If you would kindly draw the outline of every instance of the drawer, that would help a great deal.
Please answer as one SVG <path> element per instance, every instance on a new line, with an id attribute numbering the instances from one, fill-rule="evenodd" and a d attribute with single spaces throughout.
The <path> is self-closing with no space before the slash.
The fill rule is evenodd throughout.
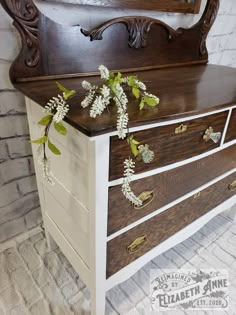
<path id="1" fill-rule="evenodd" d="M 187 127 L 186 131 L 182 133 L 176 134 L 176 128 L 180 127 L 181 124 L 173 124 L 141 131 L 134 133 L 134 138 L 138 139 L 140 142 L 149 144 L 151 149 L 155 152 L 155 159 L 149 164 L 137 161 L 135 171 L 138 173 L 144 172 L 184 160 L 208 151 L 217 147 L 220 145 L 220 141 L 215 144 L 212 140 L 206 141 L 202 138 L 209 126 L 213 128 L 214 132 L 223 132 L 228 112 L 224 112 L 184 122 L 183 125 Z M 130 156 L 130 148 L 127 141 L 122 141 L 116 136 L 111 138 L 110 161 L 110 167 L 109 176 L 110 180 L 114 180 L 123 176 L 123 163 L 126 158 Z"/>
<path id="2" fill-rule="evenodd" d="M 47 155 L 51 162 L 51 168 L 52 172 L 58 181 L 64 185 L 66 189 L 72 193 L 85 207 L 89 208 L 88 181 L 88 167 L 87 160 L 83 161 L 76 156 L 72 153 L 68 151 L 67 147 L 63 145 L 58 141 L 58 137 L 64 137 L 59 135 L 58 135 L 55 138 L 51 137 L 54 144 L 59 148 L 61 152 L 61 156 L 56 156 L 47 149 Z M 40 134 L 40 127 L 37 125 L 32 123 L 31 136 L 32 139 L 37 139 Z M 38 162 L 38 156 L 37 152 L 38 146 L 36 145 L 32 145 L 32 150 L 34 154 L 34 159 L 35 165 L 38 169 L 41 174 L 41 167 Z"/>
<path id="3" fill-rule="evenodd" d="M 81 258 L 88 267 L 89 265 L 89 235 L 88 231 L 89 217 L 88 212 L 80 206 L 76 200 L 72 197 L 70 197 L 70 201 L 68 207 L 64 208 L 63 204 L 57 199 L 55 195 L 51 194 L 47 188 L 47 186 L 44 186 L 44 190 L 46 213 L 50 219 L 51 219 L 73 248 Z M 67 193 L 66 191 L 61 195 L 60 200 Z M 68 200 L 68 196 L 64 198 Z M 69 203 L 66 201 L 67 205 Z"/>
<path id="4" fill-rule="evenodd" d="M 192 197 L 144 222 L 108 242 L 107 247 L 107 278 L 114 274 L 152 249 L 159 244 L 190 224 L 197 219 L 205 214 L 224 201 L 236 194 L 236 189 L 229 189 L 229 185 L 236 179 L 236 172 L 202 191 L 198 197 Z M 134 246 L 134 241 L 140 244 L 139 246 Z"/>
<path id="5" fill-rule="evenodd" d="M 109 188 L 108 223 L 108 236 L 113 233 L 138 220 L 152 212 L 164 206 L 197 188 L 203 185 L 217 177 L 222 175 L 226 172 L 236 167 L 236 145 L 234 145 L 217 153 L 180 167 L 152 176 L 148 177 L 132 182 L 132 188 L 137 195 L 144 191 L 154 191 L 154 198 L 152 202 L 145 207 L 139 209 L 135 209 L 122 194 L 120 185 Z"/>
<path id="6" fill-rule="evenodd" d="M 225 142 L 228 142 L 236 139 L 236 110 L 235 108 L 232 112 L 230 120 L 227 131 L 225 139 Z"/>

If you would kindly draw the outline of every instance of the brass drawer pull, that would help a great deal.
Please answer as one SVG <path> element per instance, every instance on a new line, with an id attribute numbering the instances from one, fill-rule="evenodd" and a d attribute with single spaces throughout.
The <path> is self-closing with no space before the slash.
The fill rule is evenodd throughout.
<path id="1" fill-rule="evenodd" d="M 234 181 L 230 184 L 229 183 L 228 189 L 233 192 L 234 191 L 236 190 L 236 180 Z"/>
<path id="2" fill-rule="evenodd" d="M 144 203 L 140 206 L 134 206 L 135 209 L 141 209 L 149 205 L 153 200 L 155 196 L 154 193 L 154 191 L 145 191 L 143 192 L 137 197 Z"/>
<path id="3" fill-rule="evenodd" d="M 146 242 L 147 241 L 147 237 L 148 236 L 144 235 L 137 238 L 137 239 L 133 241 L 130 245 L 127 246 L 127 251 L 130 255 L 131 254 L 138 251 Z"/>
<path id="4" fill-rule="evenodd" d="M 181 124 L 180 126 L 175 129 L 175 134 L 179 134 L 183 133 L 187 131 L 188 127 L 187 125 Z"/>
<path id="5" fill-rule="evenodd" d="M 222 133 L 221 132 L 217 132 L 215 133 L 212 127 L 209 127 L 205 132 L 204 137 L 203 135 L 203 139 L 207 142 L 211 139 L 214 143 L 218 143 L 220 141 Z"/>

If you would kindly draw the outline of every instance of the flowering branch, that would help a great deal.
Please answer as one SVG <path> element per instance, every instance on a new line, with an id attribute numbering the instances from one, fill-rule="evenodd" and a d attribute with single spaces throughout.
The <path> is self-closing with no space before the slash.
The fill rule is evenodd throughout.
<path id="1" fill-rule="evenodd" d="M 75 90 L 68 90 L 59 83 L 57 81 L 57 86 L 63 91 L 63 95 L 58 95 L 57 97 L 53 97 L 47 104 L 42 112 L 48 114 L 42 118 L 38 123 L 39 125 L 43 126 L 43 134 L 41 138 L 31 141 L 31 143 L 40 145 L 37 152 L 39 156 L 39 162 L 42 167 L 42 171 L 44 179 L 46 180 L 49 185 L 55 185 L 52 177 L 52 173 L 50 169 L 50 161 L 47 155 L 46 148 L 46 144 L 48 145 L 48 149 L 55 155 L 61 155 L 60 150 L 56 146 L 56 145 L 51 142 L 49 138 L 49 134 L 52 123 L 55 129 L 59 134 L 63 135 L 67 135 L 67 130 L 62 121 L 68 112 L 69 110 L 69 106 L 66 101 L 70 98 L 75 94 Z"/>
<path id="2" fill-rule="evenodd" d="M 99 69 L 101 76 L 105 83 L 101 87 L 97 86 L 92 86 L 89 82 L 85 81 L 82 82 L 82 86 L 87 92 L 85 97 L 81 105 L 85 108 L 90 106 L 90 117 L 95 118 L 103 113 L 111 103 L 113 101 L 117 108 L 117 134 L 120 139 L 124 139 L 126 138 L 131 148 L 131 152 L 137 160 L 141 160 L 145 163 L 150 163 L 154 158 L 154 152 L 150 150 L 148 144 L 143 144 L 136 140 L 129 132 L 129 117 L 127 109 L 128 103 L 129 102 L 123 87 L 130 89 L 135 99 L 139 101 L 139 109 L 141 110 L 146 106 L 155 107 L 159 102 L 159 98 L 146 92 L 146 85 L 142 82 L 138 80 L 136 76 L 123 77 L 121 73 L 113 74 L 105 66 L 101 65 Z M 135 163 L 130 157 L 124 161 L 124 176 L 122 188 L 122 192 L 129 201 L 136 206 L 142 206 L 142 200 L 134 194 L 130 186 L 133 174 L 134 174 Z"/>
<path id="3" fill-rule="evenodd" d="M 138 80 L 136 76 L 131 76 L 123 77 L 121 73 L 116 74 L 109 71 L 104 65 L 98 67 L 103 82 L 100 86 L 94 85 L 87 81 L 82 81 L 82 86 L 86 91 L 85 97 L 81 103 L 82 108 L 90 108 L 90 117 L 95 118 L 107 110 L 109 105 L 114 104 L 117 109 L 117 134 L 120 139 L 127 139 L 128 144 L 130 145 L 131 151 L 135 159 L 149 164 L 154 158 L 154 152 L 150 150 L 149 145 L 141 142 L 134 138 L 129 132 L 128 98 L 124 90 L 130 90 L 135 98 L 138 102 L 139 109 L 142 110 L 145 106 L 152 107 L 157 106 L 159 102 L 159 98 L 154 95 L 147 93 L 147 89 L 145 84 Z M 56 131 L 62 135 L 66 135 L 67 131 L 62 122 L 69 110 L 69 106 L 66 101 L 77 93 L 73 90 L 69 90 L 60 83 L 56 82 L 57 85 L 62 94 L 52 98 L 45 107 L 44 111 L 47 115 L 41 119 L 38 124 L 44 127 L 42 137 L 31 142 L 35 144 L 39 144 L 39 149 L 38 151 L 43 170 L 43 175 L 49 184 L 53 184 L 52 175 L 50 169 L 50 162 L 46 153 L 46 144 L 48 145 L 48 149 L 57 155 L 61 154 L 60 150 L 49 140 L 49 134 L 52 123 Z M 129 201 L 136 206 L 141 206 L 143 202 L 140 198 L 135 195 L 130 186 L 135 167 L 135 163 L 130 157 L 124 160 L 124 176 L 122 188 L 122 192 Z"/>

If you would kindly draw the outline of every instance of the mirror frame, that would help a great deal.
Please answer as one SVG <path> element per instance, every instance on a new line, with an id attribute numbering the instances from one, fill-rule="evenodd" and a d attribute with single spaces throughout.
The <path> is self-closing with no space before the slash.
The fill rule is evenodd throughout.
<path id="1" fill-rule="evenodd" d="M 197 14 L 199 13 L 201 4 L 201 0 L 197 0 L 193 3 L 187 3 L 187 0 L 186 3 L 182 2 L 177 3 L 179 2 L 176 0 L 120 0 L 44 0 L 42 1 L 63 3 L 72 4 L 86 5 L 106 7 L 113 7 L 120 8 L 135 9 L 150 10 L 154 11 L 173 12 L 184 13 Z"/>

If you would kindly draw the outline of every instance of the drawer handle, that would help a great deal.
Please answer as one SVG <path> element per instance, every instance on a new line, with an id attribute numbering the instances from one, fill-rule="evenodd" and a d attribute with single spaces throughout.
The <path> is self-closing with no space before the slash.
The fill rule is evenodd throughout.
<path id="1" fill-rule="evenodd" d="M 187 131 L 188 127 L 187 125 L 181 124 L 180 126 L 175 129 L 175 134 L 179 134 L 183 133 Z"/>
<path id="2" fill-rule="evenodd" d="M 235 181 L 231 183 L 228 187 L 229 190 L 233 192 L 234 191 L 236 190 L 236 179 Z"/>
<path id="3" fill-rule="evenodd" d="M 141 236 L 134 240 L 131 244 L 127 246 L 127 252 L 130 254 L 137 252 L 139 249 L 143 247 L 143 246 L 147 241 L 147 237 L 148 236 L 145 235 Z"/>
<path id="4" fill-rule="evenodd" d="M 154 191 L 145 191 L 141 193 L 138 197 L 142 202 L 142 205 L 140 206 L 134 206 L 135 209 L 141 209 L 149 205 L 153 200 L 155 196 L 154 193 Z"/>
<path id="5" fill-rule="evenodd" d="M 217 132 L 215 133 L 212 127 L 209 127 L 205 132 L 204 137 L 203 135 L 203 139 L 207 142 L 211 139 L 214 143 L 218 143 L 220 141 L 222 133 L 221 132 Z"/>

